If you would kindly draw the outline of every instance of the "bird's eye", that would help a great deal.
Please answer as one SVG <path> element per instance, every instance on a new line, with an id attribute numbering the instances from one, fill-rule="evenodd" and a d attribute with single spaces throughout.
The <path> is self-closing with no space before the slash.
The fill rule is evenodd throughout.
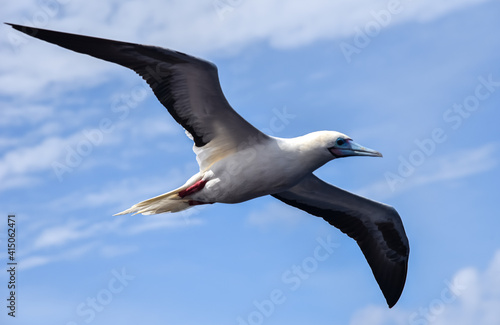
<path id="1" fill-rule="evenodd" d="M 344 139 L 340 138 L 338 138 L 336 142 L 337 145 L 340 146 L 344 145 L 346 142 Z"/>

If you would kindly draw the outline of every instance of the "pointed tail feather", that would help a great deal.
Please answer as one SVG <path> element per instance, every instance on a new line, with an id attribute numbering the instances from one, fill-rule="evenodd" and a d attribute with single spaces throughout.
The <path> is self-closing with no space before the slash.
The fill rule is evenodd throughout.
<path id="1" fill-rule="evenodd" d="M 189 200 L 181 198 L 178 194 L 181 190 L 185 189 L 185 186 L 184 186 L 172 191 L 149 199 L 138 203 L 134 205 L 128 209 L 118 213 L 113 216 L 122 215 L 133 213 L 133 215 L 140 214 L 147 215 L 158 214 L 168 212 L 176 212 L 184 210 L 190 207 Z"/>

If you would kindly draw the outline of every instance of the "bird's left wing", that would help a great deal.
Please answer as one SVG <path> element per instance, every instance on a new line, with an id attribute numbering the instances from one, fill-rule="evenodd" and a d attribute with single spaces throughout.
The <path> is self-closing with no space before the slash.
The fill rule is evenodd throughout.
<path id="1" fill-rule="evenodd" d="M 219 81 L 217 67 L 209 62 L 180 52 L 164 48 L 105 39 L 24 26 L 7 23 L 14 28 L 29 35 L 77 52 L 85 54 L 124 66 L 133 70 L 147 82 L 160 102 L 165 106 L 174 119 L 188 131 L 195 143 L 194 149 L 200 159 L 200 168 L 204 168 L 225 155 L 250 142 L 259 143 L 268 140 L 267 136 L 258 130 L 234 111 L 224 96 Z"/>
<path id="2" fill-rule="evenodd" d="M 356 240 L 367 260 L 389 306 L 392 307 L 398 300 L 402 292 L 406 279 L 409 250 L 409 243 L 400 217 L 394 208 L 356 195 L 333 186 L 321 180 L 311 173 L 303 179 L 300 183 L 288 190 L 272 195 L 276 198 L 290 205 L 303 210 L 313 215 L 321 217 L 329 223 Z"/>

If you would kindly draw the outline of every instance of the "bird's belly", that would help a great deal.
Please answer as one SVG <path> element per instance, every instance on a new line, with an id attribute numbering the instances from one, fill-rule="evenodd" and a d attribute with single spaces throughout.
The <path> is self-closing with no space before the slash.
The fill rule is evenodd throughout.
<path id="1" fill-rule="evenodd" d="M 268 158 L 264 156 L 257 160 L 245 159 L 245 155 L 242 155 L 218 162 L 211 167 L 209 173 L 212 174 L 202 190 L 192 195 L 192 199 L 204 202 L 237 203 L 261 196 L 277 193 L 287 189 L 297 184 L 304 175 L 301 173 L 296 173 L 283 165 L 279 166 L 274 163 L 278 160 Z"/>

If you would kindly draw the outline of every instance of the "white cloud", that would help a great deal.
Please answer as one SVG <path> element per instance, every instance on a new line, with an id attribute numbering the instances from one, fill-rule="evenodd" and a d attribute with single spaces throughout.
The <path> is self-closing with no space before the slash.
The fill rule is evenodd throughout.
<path id="1" fill-rule="evenodd" d="M 398 324 L 421 325 L 433 324 L 440 325 L 467 325 L 471 324 L 496 325 L 500 317 L 500 249 L 494 255 L 487 269 L 483 271 L 473 267 L 466 267 L 457 271 L 451 281 L 443 281 L 443 287 L 435 298 L 424 305 L 409 309 L 397 308 L 391 311 L 384 306 L 368 306 L 358 311 L 351 319 L 350 325 L 377 325 Z"/>
<path id="2" fill-rule="evenodd" d="M 417 175 L 414 181 L 415 185 L 422 185 L 445 180 L 459 179 L 476 174 L 485 172 L 495 167 L 498 163 L 497 159 L 493 156 L 497 153 L 497 144 L 487 144 L 478 148 L 472 149 L 465 149 L 436 159 L 431 167 L 426 169 L 428 172 L 422 175 Z M 429 169 L 434 170 L 434 172 L 429 172 Z"/>
<path id="3" fill-rule="evenodd" d="M 21 264 L 20 262 L 20 267 L 25 270 L 28 269 L 35 267 L 41 266 L 51 262 L 53 259 L 53 257 L 43 256 L 32 256 L 25 259 L 24 258 Z"/>
<path id="4" fill-rule="evenodd" d="M 108 136 L 103 137 L 102 143 L 95 144 L 91 142 L 86 135 L 85 131 L 74 133 L 66 137 L 52 136 L 45 137 L 41 142 L 34 145 L 21 146 L 15 147 L 4 154 L 0 159 L 0 190 L 23 186 L 28 186 L 36 184 L 39 178 L 34 175 L 37 173 L 50 171 L 55 178 L 59 173 L 61 177 L 65 173 L 79 167 L 97 146 L 113 144 L 118 137 Z"/>
<path id="5" fill-rule="evenodd" d="M 32 181 L 28 174 L 45 170 L 50 169 L 53 162 L 61 158 L 64 149 L 76 139 L 72 137 L 65 139 L 57 137 L 49 137 L 40 143 L 30 147 L 22 147 L 14 149 L 6 153 L 0 160 L 0 191 L 10 187 L 26 185 L 28 181 Z"/>
<path id="6" fill-rule="evenodd" d="M 351 36 L 371 22 L 377 22 L 374 13 L 387 9 L 389 1 L 385 0 L 370 1 L 366 0 L 344 1 L 313 0 L 306 2 L 298 0 L 283 1 L 245 0 L 240 1 L 210 0 L 192 2 L 175 0 L 167 2 L 158 0 L 143 2 L 112 1 L 91 2 L 61 1 L 65 4 L 48 10 L 43 3 L 26 1 L 14 6 L 9 6 L 3 10 L 6 20 L 34 26 L 168 47 L 197 55 L 207 55 L 211 53 L 233 53 L 252 43 L 264 41 L 277 48 L 296 47 L 319 40 Z M 104 83 L 120 71 L 116 66 L 94 59 L 78 57 L 76 54 L 25 36 L 5 26 L 6 38 L 1 42 L 13 50 L 0 52 L 0 60 L 4 63 L 0 69 L 0 88 L 4 94 L 16 95 L 41 94 L 53 82 L 63 89 L 76 89 Z M 428 0 L 419 2 L 402 0 L 400 13 L 391 15 L 387 29 L 401 22 L 434 19 L 455 10 L 480 3 L 485 0 L 442 1 L 438 3 Z M 32 18 L 41 13 L 47 17 L 43 20 L 36 20 Z"/>
<path id="7" fill-rule="evenodd" d="M 41 233 L 35 240 L 33 246 L 34 249 L 38 249 L 62 245 L 75 240 L 83 238 L 87 238 L 97 234 L 94 232 L 102 232 L 105 228 L 110 229 L 109 224 L 106 228 L 103 222 L 89 226 L 85 226 L 83 221 L 69 221 L 64 224 L 46 228 Z"/>

